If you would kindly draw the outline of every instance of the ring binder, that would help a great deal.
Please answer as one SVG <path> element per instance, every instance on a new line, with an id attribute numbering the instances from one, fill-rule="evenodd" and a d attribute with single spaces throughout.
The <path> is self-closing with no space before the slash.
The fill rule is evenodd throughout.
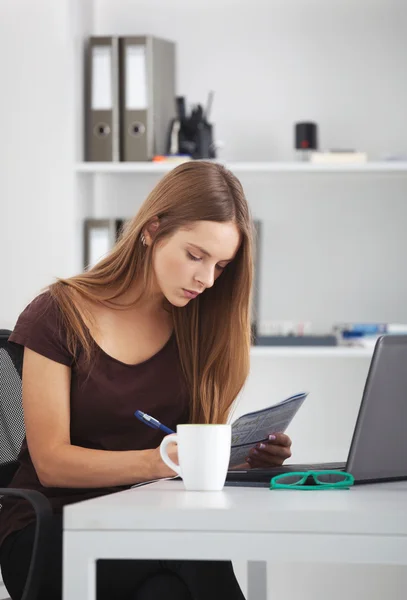
<path id="1" fill-rule="evenodd" d="M 90 37 L 87 50 L 86 87 L 86 117 L 85 156 L 87 161 L 94 161 L 103 162 L 119 160 L 119 108 L 118 85 L 118 37 Z"/>
<path id="2" fill-rule="evenodd" d="M 120 108 L 121 161 L 149 161 L 156 155 L 166 154 L 166 148 L 169 125 L 175 115 L 175 46 L 173 42 L 149 36 L 134 36 L 119 38 Z"/>

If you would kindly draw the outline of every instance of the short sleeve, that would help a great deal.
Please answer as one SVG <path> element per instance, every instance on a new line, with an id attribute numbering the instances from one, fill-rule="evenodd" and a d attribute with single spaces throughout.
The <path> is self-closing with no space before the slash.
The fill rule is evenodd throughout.
<path id="1" fill-rule="evenodd" d="M 54 361 L 68 366 L 72 366 L 74 361 L 72 355 L 68 350 L 66 330 L 63 324 L 62 314 L 56 301 L 49 292 L 45 292 L 34 299 L 24 310 L 20 315 L 13 331 L 10 336 L 9 341 L 26 347 Z"/>

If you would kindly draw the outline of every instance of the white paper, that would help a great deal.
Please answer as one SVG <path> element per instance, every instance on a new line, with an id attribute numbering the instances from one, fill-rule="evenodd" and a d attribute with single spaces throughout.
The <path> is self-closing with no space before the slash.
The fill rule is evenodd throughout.
<path id="1" fill-rule="evenodd" d="M 146 51 L 145 45 L 129 45 L 126 47 L 125 66 L 125 79 L 126 83 L 125 96 L 125 106 L 127 110 L 143 110 L 147 109 L 148 100 L 147 89 Z"/>
<path id="2" fill-rule="evenodd" d="M 238 465 L 244 462 L 251 448 L 260 442 L 267 440 L 269 435 L 278 432 L 284 432 L 309 393 L 301 393 L 290 397 L 271 407 L 243 415 L 232 424 L 232 444 L 231 451 L 230 466 Z"/>
<path id="3" fill-rule="evenodd" d="M 91 92 L 91 106 L 92 110 L 111 110 L 113 106 L 112 89 L 112 55 L 110 46 L 94 46 L 92 49 L 92 68 L 91 75 L 92 79 Z"/>

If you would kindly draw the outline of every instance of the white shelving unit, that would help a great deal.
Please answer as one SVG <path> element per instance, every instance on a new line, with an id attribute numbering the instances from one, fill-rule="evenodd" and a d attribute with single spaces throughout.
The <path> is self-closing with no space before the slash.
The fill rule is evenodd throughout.
<path id="1" fill-rule="evenodd" d="M 224 162 L 225 166 L 237 174 L 242 173 L 342 173 L 407 173 L 407 161 L 369 162 L 361 164 L 313 164 L 305 162 L 276 162 Z M 86 174 L 124 174 L 128 173 L 141 174 L 156 174 L 165 173 L 174 168 L 177 164 L 171 163 L 137 162 L 81 162 L 76 165 L 76 172 Z"/>

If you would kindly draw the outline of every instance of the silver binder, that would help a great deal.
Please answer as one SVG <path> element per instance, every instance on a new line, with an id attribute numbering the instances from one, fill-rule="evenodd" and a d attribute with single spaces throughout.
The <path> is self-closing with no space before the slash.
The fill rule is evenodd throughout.
<path id="1" fill-rule="evenodd" d="M 170 124 L 176 113 L 175 94 L 175 46 L 173 42 L 149 36 L 120 37 L 119 44 L 120 78 L 120 117 L 121 161 L 147 161 L 152 159 L 154 155 L 166 153 L 168 136 Z"/>
<path id="2" fill-rule="evenodd" d="M 118 54 L 118 37 L 90 37 L 88 42 L 85 74 L 86 78 L 85 86 L 86 92 L 86 114 L 85 157 L 86 161 L 119 161 L 119 109 Z"/>
<path id="3" fill-rule="evenodd" d="M 121 230 L 125 222 L 121 219 L 86 219 L 84 226 L 84 268 L 87 269 L 91 268 L 101 260 L 104 256 L 108 254 L 115 244 L 119 236 Z"/>

